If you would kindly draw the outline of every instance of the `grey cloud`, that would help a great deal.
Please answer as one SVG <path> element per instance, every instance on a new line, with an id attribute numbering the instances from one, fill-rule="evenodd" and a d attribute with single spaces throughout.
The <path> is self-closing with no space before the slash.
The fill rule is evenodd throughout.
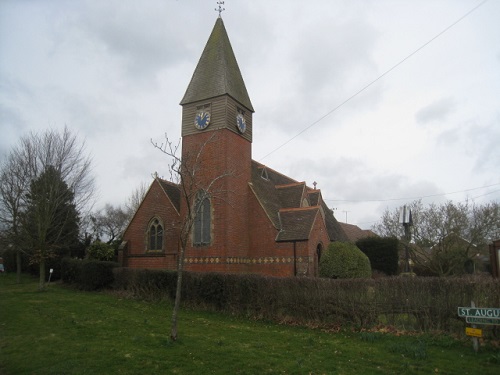
<path id="1" fill-rule="evenodd" d="M 54 25 L 54 38 L 57 43 L 65 43 L 65 48 L 78 48 L 78 44 L 88 47 L 90 46 L 101 53 L 106 53 L 113 57 L 118 57 L 124 65 L 132 78 L 154 78 L 158 71 L 173 64 L 192 58 L 195 53 L 186 34 L 179 34 L 180 24 L 186 20 L 181 8 L 175 10 L 180 13 L 174 22 L 165 22 L 165 14 L 171 11 L 168 4 L 160 2 L 150 2 L 149 6 L 137 8 L 138 2 L 119 2 L 119 6 L 112 2 L 86 2 L 82 8 L 64 16 L 58 25 Z M 62 36 L 60 29 L 73 31 Z"/>
<path id="2" fill-rule="evenodd" d="M 470 153 L 476 157 L 475 168 L 477 171 L 486 172 L 498 176 L 500 163 L 500 150 L 498 146 L 498 141 L 500 138 L 500 112 L 489 124 L 470 127 L 466 132 L 465 136 L 467 140 L 467 147 Z"/>
<path id="3" fill-rule="evenodd" d="M 456 105 L 455 101 L 451 98 L 444 98 L 430 104 L 416 112 L 415 116 L 416 122 L 422 125 L 427 124 L 431 122 L 436 122 L 445 121 L 451 112 L 455 109 Z"/>
<path id="4" fill-rule="evenodd" d="M 442 193 L 433 182 L 423 180 L 413 181 L 407 176 L 395 173 L 381 173 L 373 170 L 371 166 L 362 160 L 351 158 L 337 158 L 339 159 L 303 160 L 295 164 L 292 176 L 305 174 L 323 176 L 324 181 L 318 181 L 318 187 L 322 189 L 324 197 L 332 200 L 367 201 L 390 200 L 398 198 L 416 198 L 432 194 Z"/>

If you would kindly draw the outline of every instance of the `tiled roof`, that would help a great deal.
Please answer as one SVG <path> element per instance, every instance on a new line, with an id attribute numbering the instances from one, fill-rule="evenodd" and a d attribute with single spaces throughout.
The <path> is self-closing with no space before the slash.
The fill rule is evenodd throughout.
<path id="1" fill-rule="evenodd" d="M 309 235 L 319 211 L 319 207 L 307 207 L 303 208 L 283 209 L 279 211 L 279 215 L 281 226 L 281 228 L 277 236 L 276 241 L 300 241 L 309 239 Z"/>
<path id="2" fill-rule="evenodd" d="M 331 241 L 348 241 L 348 237 L 338 221 L 336 219 L 333 214 L 333 211 L 328 207 L 324 201 L 322 201 L 321 204 L 325 213 L 325 220 L 328 233 Z"/>
<path id="3" fill-rule="evenodd" d="M 276 191 L 276 185 L 283 185 L 297 182 L 257 162 L 252 161 L 252 177 L 251 186 L 254 192 L 266 213 L 276 229 L 280 229 L 280 225 L 278 213 L 281 206 L 281 202 Z"/>
<path id="4" fill-rule="evenodd" d="M 378 236 L 375 233 L 370 230 L 364 230 L 355 225 L 351 224 L 343 223 L 339 223 L 342 228 L 347 236 L 349 241 L 351 242 L 355 242 L 358 240 L 362 238 Z"/>
<path id="5" fill-rule="evenodd" d="M 185 94 L 180 104 L 182 105 L 227 94 L 253 112 L 254 110 L 247 91 L 225 28 L 222 18 L 218 18 L 216 22 L 195 70 Z"/>
<path id="6" fill-rule="evenodd" d="M 178 212 L 180 212 L 180 189 L 179 185 L 173 183 L 159 178 L 157 178 L 157 180 L 164 191 Z"/>
<path id="7" fill-rule="evenodd" d="M 319 204 L 320 191 L 318 190 L 309 190 L 307 193 L 308 199 L 311 206 L 314 206 Z"/>
<path id="8" fill-rule="evenodd" d="M 300 182 L 302 183 L 298 183 L 283 185 L 276 185 L 276 192 L 278 196 L 281 203 L 281 207 L 285 208 L 300 207 L 303 199 L 305 187 L 305 182 Z"/>
<path id="9" fill-rule="evenodd" d="M 305 231 L 305 224 L 313 224 L 308 221 L 313 212 L 317 212 L 320 206 L 324 215 L 325 223 L 329 237 L 331 241 L 347 241 L 347 237 L 334 216 L 332 211 L 328 208 L 322 199 L 320 191 L 311 189 L 306 186 L 304 182 L 299 182 L 290 178 L 255 161 L 252 161 L 252 176 L 251 187 L 255 195 L 275 228 L 280 231 L 285 230 L 284 234 L 281 231 L 278 235 L 279 241 L 283 241 L 293 238 L 293 240 L 303 239 Z M 308 198 L 310 207 L 302 207 L 302 201 L 304 197 Z"/>

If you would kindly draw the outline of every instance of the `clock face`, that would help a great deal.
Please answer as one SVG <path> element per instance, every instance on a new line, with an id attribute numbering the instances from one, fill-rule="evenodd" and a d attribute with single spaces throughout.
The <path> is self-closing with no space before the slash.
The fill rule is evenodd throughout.
<path id="1" fill-rule="evenodd" d="M 246 123 L 245 119 L 242 114 L 238 114 L 236 118 L 236 123 L 238 131 L 242 134 L 246 131 Z"/>
<path id="2" fill-rule="evenodd" d="M 196 114 L 194 124 L 197 129 L 201 130 L 205 129 L 209 126 L 210 122 L 210 113 L 205 111 L 201 111 Z"/>

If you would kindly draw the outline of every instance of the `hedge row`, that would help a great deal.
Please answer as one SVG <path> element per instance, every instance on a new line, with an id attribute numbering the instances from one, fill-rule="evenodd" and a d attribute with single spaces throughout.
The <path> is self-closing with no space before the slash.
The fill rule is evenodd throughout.
<path id="1" fill-rule="evenodd" d="M 457 316 L 457 306 L 470 306 L 472 299 L 479 307 L 500 307 L 500 281 L 487 277 L 447 278 L 397 278 L 337 280 L 317 278 L 277 278 L 252 275 L 240 275 L 184 272 L 182 299 L 184 304 L 212 309 L 251 318 L 293 322 L 301 324 L 330 325 L 350 325 L 362 327 L 374 326 L 379 324 L 390 325 L 405 329 L 426 331 L 433 330 L 455 331 L 457 327 L 464 327 L 464 321 Z M 175 272 L 167 271 L 137 270 L 118 268 L 114 270 L 115 276 L 115 288 L 129 291 L 135 297 L 154 300 L 174 298 L 177 277 Z"/>
<path id="2" fill-rule="evenodd" d="M 92 291 L 93 290 L 98 290 L 109 286 L 114 282 L 113 268 L 120 266 L 116 262 L 63 258 L 61 262 L 61 272 L 62 280 L 66 283 L 75 285 L 80 289 Z"/>

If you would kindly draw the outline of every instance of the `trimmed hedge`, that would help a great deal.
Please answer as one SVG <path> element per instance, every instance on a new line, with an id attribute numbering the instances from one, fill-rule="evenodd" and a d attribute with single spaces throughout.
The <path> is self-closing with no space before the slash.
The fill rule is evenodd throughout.
<path id="1" fill-rule="evenodd" d="M 375 237 L 367 237 L 357 241 L 356 246 L 369 258 L 372 270 L 377 270 L 389 275 L 396 275 L 398 271 L 398 262 L 399 258 L 398 255 L 399 241 L 397 238 L 393 238 L 385 237 L 387 238 Z"/>
<path id="2" fill-rule="evenodd" d="M 457 317 L 457 306 L 470 306 L 471 299 L 480 307 L 500 307 L 500 282 L 489 277 L 439 278 L 403 278 L 397 277 L 374 279 L 281 278 L 252 275 L 245 275 L 185 272 L 183 278 L 182 299 L 183 305 L 225 312 L 250 318 L 315 325 L 350 325 L 366 328 L 380 324 L 394 326 L 403 329 L 427 331 L 434 330 L 444 330 L 462 333 L 465 320 Z M 126 291 L 136 298 L 152 300 L 174 299 L 177 279 L 176 271 L 136 270 L 116 267 L 114 288 Z"/>
<path id="3" fill-rule="evenodd" d="M 74 284 L 81 289 L 90 291 L 97 290 L 108 287 L 114 282 L 113 268 L 119 267 L 119 264 L 115 262 L 90 260 L 82 260 L 78 259 L 64 258 L 61 263 L 62 271 L 62 279 L 65 283 Z"/>
<path id="4" fill-rule="evenodd" d="M 358 278 L 371 278 L 371 271 L 370 262 L 367 256 L 358 248 L 353 244 L 346 242 L 334 242 L 329 245 L 327 249 L 321 257 L 319 267 L 320 277 L 345 279 Z"/>

